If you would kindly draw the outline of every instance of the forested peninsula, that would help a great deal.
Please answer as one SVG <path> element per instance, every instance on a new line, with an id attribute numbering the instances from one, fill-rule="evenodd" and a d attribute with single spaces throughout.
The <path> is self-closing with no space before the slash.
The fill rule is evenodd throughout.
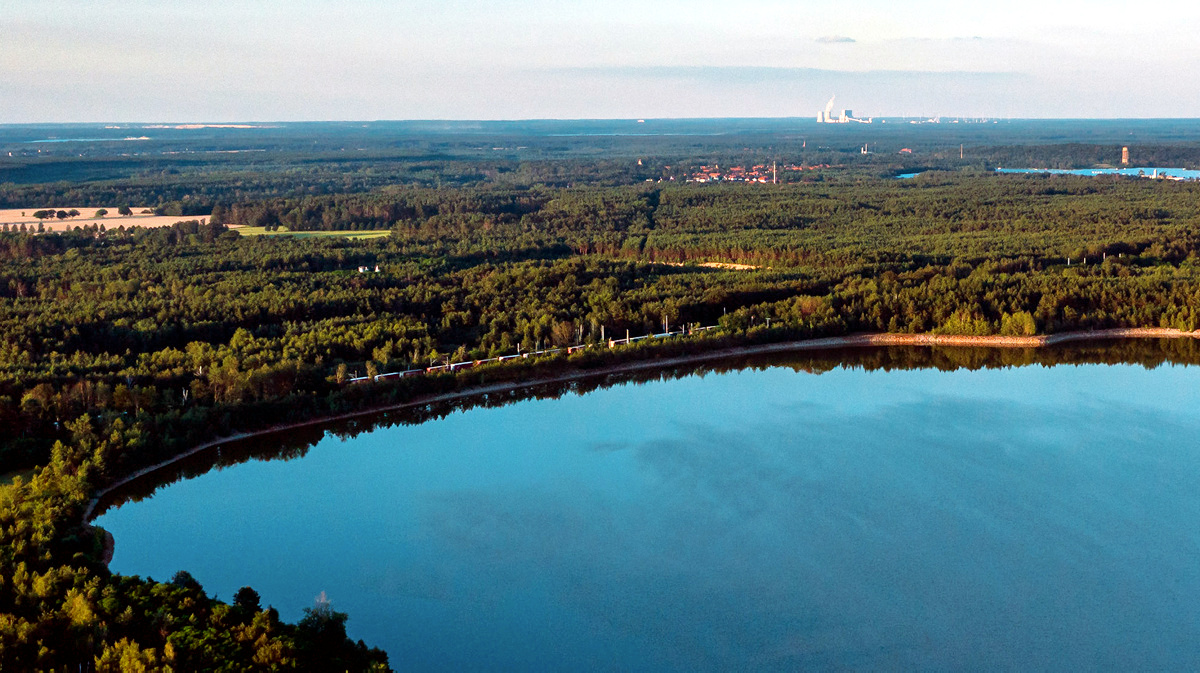
<path id="1" fill-rule="evenodd" d="M 1200 329 L 1200 184 L 1111 177 L 999 175 L 963 169 L 898 180 L 865 171 L 824 172 L 819 179 L 770 185 L 627 181 L 623 184 L 513 184 L 491 181 L 445 187 L 406 183 L 300 196 L 245 193 L 222 187 L 200 201 L 162 194 L 146 205 L 181 218 L 173 227 L 145 228 L 111 224 L 44 233 L 0 230 L 0 460 L 12 482 L 0 491 L 0 667 L 27 670 L 208 669 L 229 661 L 236 670 L 385 670 L 387 655 L 346 637 L 347 616 L 319 603 L 296 625 L 283 624 L 249 587 L 227 602 L 216 600 L 186 573 L 159 579 L 113 576 L 104 565 L 105 535 L 82 520 L 90 499 L 121 478 L 223 436 L 397 404 L 483 385 L 531 380 L 569 370 L 597 370 L 630 360 L 663 361 L 691 353 L 864 333 L 1028 337 L 1119 328 Z M 5 186 L 5 199 L 40 193 L 38 207 L 137 204 L 142 187 L 116 184 L 53 202 L 51 187 Z M 350 383 L 355 378 L 577 345 L 589 348 L 406 378 Z M 693 335 L 610 346 L 609 340 L 681 330 Z M 320 234 L 365 230 L 385 234 L 372 240 Z"/>

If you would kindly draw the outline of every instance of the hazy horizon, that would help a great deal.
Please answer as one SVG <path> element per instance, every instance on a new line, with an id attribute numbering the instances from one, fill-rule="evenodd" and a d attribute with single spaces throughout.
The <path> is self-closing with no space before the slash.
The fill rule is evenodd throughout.
<path id="1" fill-rule="evenodd" d="M 48 121 L 0 122 L 0 127 L 81 126 L 99 126 L 108 125 L 114 130 L 125 127 L 149 128 L 155 125 L 174 131 L 187 126 L 214 128 L 252 125 L 261 128 L 268 128 L 273 125 L 326 124 L 470 124 L 570 123 L 649 122 L 786 121 L 811 122 L 812 118 L 806 116 L 700 116 L 678 117 L 578 117 L 472 118 L 406 118 L 384 119 L 353 118 L 239 119 L 101 119 L 77 121 Z M 976 117 L 942 115 L 943 120 L 960 119 L 964 120 L 979 119 L 997 123 L 1114 122 L 1168 122 L 1173 121 L 1200 122 L 1200 116 L 1181 117 Z M 918 120 L 920 116 L 878 115 L 873 117 L 876 123 L 882 120 Z M 862 130 L 869 127 L 853 125 L 847 127 L 822 125 L 821 128 L 833 131 L 839 128 Z"/>
<path id="2" fill-rule="evenodd" d="M 274 0 L 217 7 L 191 0 L 162 5 L 144 0 L 14 0 L 0 18 L 0 33 L 14 37 L 0 53 L 0 123 L 98 123 L 115 120 L 291 121 L 762 118 L 813 118 L 835 94 L 835 108 L 875 117 L 955 116 L 1036 119 L 1168 119 L 1200 116 L 1199 45 L 1192 39 L 1200 25 L 1200 6 L 1174 7 L 1169 18 L 1114 0 L 1047 3 L 1015 0 L 1002 6 L 919 0 L 899 6 L 878 0 L 844 4 L 750 0 L 735 5 L 707 0 L 667 0 L 648 8 L 627 0 L 558 4 L 542 0 L 508 0 L 483 6 L 468 1 Z"/>

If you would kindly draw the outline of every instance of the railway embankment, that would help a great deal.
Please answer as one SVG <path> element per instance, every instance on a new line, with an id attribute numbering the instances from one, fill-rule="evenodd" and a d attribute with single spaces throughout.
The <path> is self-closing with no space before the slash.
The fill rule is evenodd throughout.
<path id="1" fill-rule="evenodd" d="M 315 417 L 302 421 L 271 426 L 257 430 L 237 433 L 205 442 L 163 461 L 140 469 L 106 486 L 90 500 L 84 512 L 83 521 L 89 523 L 96 513 L 96 508 L 104 497 L 121 487 L 202 451 L 235 441 L 386 412 L 442 403 L 472 397 L 606 376 L 669 368 L 713 360 L 786 352 L 863 347 L 915 346 L 1014 348 L 1036 348 L 1071 342 L 1135 338 L 1200 339 L 1200 331 L 1191 332 L 1168 328 L 1115 328 L 1029 336 L 867 333 L 793 341 L 735 346 L 663 358 L 633 360 L 587 369 L 569 367 L 556 374 L 465 387 L 451 392 L 419 396 L 403 402 L 366 408 L 340 414 Z"/>

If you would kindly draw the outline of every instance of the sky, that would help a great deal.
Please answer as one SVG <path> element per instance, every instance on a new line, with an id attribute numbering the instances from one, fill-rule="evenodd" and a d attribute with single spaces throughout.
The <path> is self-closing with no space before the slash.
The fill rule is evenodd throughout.
<path id="1" fill-rule="evenodd" d="M 830 97 L 859 116 L 966 116 L 1027 118 L 1200 117 L 1200 2 L 1104 0 L 829 0 L 659 0 L 651 3 L 622 0 L 245 0 L 217 3 L 201 0 L 0 0 L 0 123 L 62 122 L 729 117 L 813 117 Z"/>

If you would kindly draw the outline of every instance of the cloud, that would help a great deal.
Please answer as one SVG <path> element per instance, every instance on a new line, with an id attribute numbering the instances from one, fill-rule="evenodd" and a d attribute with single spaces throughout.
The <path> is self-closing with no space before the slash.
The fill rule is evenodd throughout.
<path id="1" fill-rule="evenodd" d="M 819 43 L 826 44 L 851 43 L 855 43 L 856 39 L 846 36 L 823 36 L 816 39 L 815 41 Z"/>
<path id="2" fill-rule="evenodd" d="M 979 71 L 957 70 L 950 71 L 908 70 L 842 70 L 796 67 L 751 66 L 601 66 L 597 67 L 572 67 L 537 70 L 541 72 L 577 76 L 591 76 L 629 78 L 680 79 L 753 83 L 777 82 L 782 80 L 801 81 L 835 81 L 900 82 L 905 84 L 955 80 L 967 78 L 979 81 L 1008 81 L 1025 78 L 1024 74 L 1007 71 Z"/>

